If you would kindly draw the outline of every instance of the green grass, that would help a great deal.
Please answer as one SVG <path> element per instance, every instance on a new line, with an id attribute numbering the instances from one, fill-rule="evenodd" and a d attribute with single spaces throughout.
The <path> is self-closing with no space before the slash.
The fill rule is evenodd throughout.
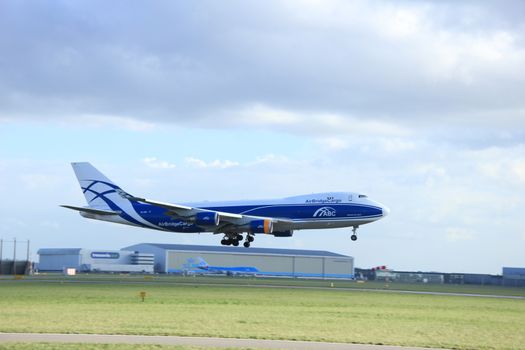
<path id="1" fill-rule="evenodd" d="M 304 340 L 437 347 L 461 349 L 525 349 L 525 300 L 519 300 L 423 295 L 408 295 L 393 293 L 373 293 L 361 291 L 291 289 L 227 287 L 199 285 L 191 286 L 164 283 L 144 285 L 110 284 L 28 283 L 19 281 L 7 282 L 0 283 L 0 332 L 15 332 L 85 333 L 207 336 L 250 338 Z M 139 291 L 147 291 L 146 302 L 140 302 Z"/>
<path id="2" fill-rule="evenodd" d="M 346 280 L 323 280 L 276 278 L 232 277 L 216 276 L 202 276 L 152 275 L 106 274 L 82 274 L 74 276 L 65 276 L 61 274 L 43 274 L 32 276 L 22 276 L 25 281 L 35 281 L 52 280 L 58 282 L 83 281 L 110 282 L 132 283 L 179 284 L 189 284 L 234 285 L 259 286 L 257 285 L 280 286 L 321 287 L 330 287 L 333 283 L 333 288 L 371 289 L 388 290 L 425 291 L 457 293 L 502 295 L 513 296 L 525 296 L 525 287 L 482 286 L 478 285 L 467 285 L 408 283 L 401 283 L 395 282 L 389 283 L 369 281 L 363 283 Z M 14 276 L 0 276 L 0 280 L 12 280 Z"/>
<path id="3" fill-rule="evenodd" d="M 81 350 L 157 350 L 202 350 L 217 349 L 224 350 L 233 349 L 238 350 L 249 349 L 247 348 L 210 348 L 187 346 L 173 346 L 163 345 L 141 344 L 140 345 L 134 344 L 81 344 L 71 343 L 67 344 L 61 343 L 7 343 L 5 344 L 0 344 L 0 350 L 59 350 L 63 349 L 68 350 L 72 349 Z"/>

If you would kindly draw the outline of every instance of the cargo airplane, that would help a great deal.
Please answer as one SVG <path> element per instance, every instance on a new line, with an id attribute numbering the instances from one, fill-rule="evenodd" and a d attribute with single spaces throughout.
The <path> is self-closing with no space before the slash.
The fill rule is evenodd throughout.
<path id="1" fill-rule="evenodd" d="M 357 240 L 356 230 L 359 226 L 376 221 L 388 215 L 389 209 L 383 205 L 370 199 L 366 195 L 352 192 L 332 192 L 303 195 L 277 199 L 173 204 L 134 196 L 126 192 L 110 180 L 88 162 L 77 162 L 72 165 L 88 205 L 84 206 L 61 205 L 64 207 L 78 211 L 82 216 L 87 218 L 171 232 L 191 233 L 208 232 L 215 234 L 224 234 L 220 244 L 238 246 L 242 240 L 247 249 L 254 240 L 256 234 L 265 234 L 277 237 L 291 237 L 295 230 L 352 227 L 351 240 Z"/>

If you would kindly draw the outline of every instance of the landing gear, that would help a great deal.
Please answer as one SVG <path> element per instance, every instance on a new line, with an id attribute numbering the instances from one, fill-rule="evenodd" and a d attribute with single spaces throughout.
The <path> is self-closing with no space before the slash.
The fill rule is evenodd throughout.
<path id="1" fill-rule="evenodd" d="M 254 235 L 249 233 L 246 234 L 246 239 L 243 245 L 244 245 L 245 248 L 249 248 L 251 244 L 254 240 Z"/>
<path id="2" fill-rule="evenodd" d="M 351 239 L 352 241 L 356 241 L 357 240 L 357 236 L 356 234 L 357 228 L 360 226 L 353 226 L 352 231 Z"/>
<path id="3" fill-rule="evenodd" d="M 225 234 L 221 242 L 222 245 L 232 245 L 237 246 L 239 245 L 238 234 L 236 233 L 234 234 Z"/>
<path id="4" fill-rule="evenodd" d="M 240 242 L 244 239 L 243 235 L 238 233 L 235 233 L 231 234 L 225 234 L 221 242 L 222 245 L 228 245 L 239 246 Z M 244 247 L 249 248 L 251 244 L 254 240 L 254 238 L 253 234 L 247 233 L 246 238 L 243 244 Z"/>

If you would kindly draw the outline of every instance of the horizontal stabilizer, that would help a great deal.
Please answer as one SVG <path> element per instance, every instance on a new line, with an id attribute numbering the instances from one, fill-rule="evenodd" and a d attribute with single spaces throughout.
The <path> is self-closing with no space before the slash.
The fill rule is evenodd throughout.
<path id="1" fill-rule="evenodd" d="M 109 210 L 98 209 L 86 207 L 81 207 L 66 205 L 61 205 L 61 207 L 88 213 L 92 214 L 105 215 L 119 215 L 120 213 L 115 211 Z"/>

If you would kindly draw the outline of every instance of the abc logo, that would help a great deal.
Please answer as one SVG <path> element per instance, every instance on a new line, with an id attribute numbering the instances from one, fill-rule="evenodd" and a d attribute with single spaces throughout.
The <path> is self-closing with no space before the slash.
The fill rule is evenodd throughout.
<path id="1" fill-rule="evenodd" d="M 314 212 L 313 217 L 335 217 L 336 215 L 336 211 L 334 208 L 328 207 L 323 207 L 321 208 L 320 208 Z"/>

